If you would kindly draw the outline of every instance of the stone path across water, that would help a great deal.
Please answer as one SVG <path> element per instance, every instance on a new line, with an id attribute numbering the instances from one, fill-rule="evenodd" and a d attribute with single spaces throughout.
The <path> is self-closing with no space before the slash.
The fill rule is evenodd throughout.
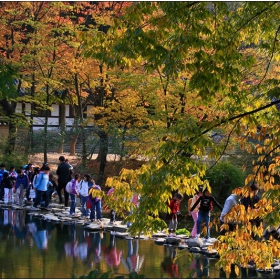
<path id="1" fill-rule="evenodd" d="M 96 221 L 92 222 L 87 218 L 82 217 L 79 207 L 76 207 L 76 215 L 74 216 L 70 215 L 70 207 L 65 207 L 60 204 L 50 202 L 49 209 L 41 208 L 34 209 L 30 203 L 21 207 L 15 204 L 5 204 L 0 200 L 0 209 L 26 210 L 29 215 L 55 223 L 62 223 L 66 225 L 71 225 L 75 224 L 84 226 L 85 230 L 90 232 L 103 231 L 107 231 L 119 238 L 132 239 L 136 238 L 141 239 L 150 239 L 150 237 L 143 235 L 136 237 L 131 236 L 126 225 L 123 224 L 123 221 L 116 221 L 112 226 L 109 219 L 103 217 L 102 221 Z M 213 247 L 214 243 L 218 239 L 212 238 L 207 240 L 203 238 L 190 238 L 185 235 L 168 235 L 165 231 L 161 231 L 152 234 L 152 238 L 156 245 L 172 246 L 180 250 L 188 250 L 192 253 L 198 253 L 203 255 L 208 258 L 220 258 L 217 252 Z M 265 270 L 255 269 L 260 273 L 268 274 L 271 273 L 277 273 L 280 269 L 280 265 L 278 260 L 275 260 L 275 264 L 272 264 L 273 268 L 269 270 Z M 255 268 L 249 266 L 248 264 L 248 268 Z"/>

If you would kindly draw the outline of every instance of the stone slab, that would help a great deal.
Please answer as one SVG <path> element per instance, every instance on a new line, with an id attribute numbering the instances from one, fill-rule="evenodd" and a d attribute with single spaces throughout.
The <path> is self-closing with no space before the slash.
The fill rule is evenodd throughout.
<path id="1" fill-rule="evenodd" d="M 159 238 L 155 239 L 154 243 L 155 241 L 155 244 L 159 245 L 163 245 L 165 242 L 165 238 Z"/>
<path id="2" fill-rule="evenodd" d="M 167 237 L 167 234 L 162 232 L 159 232 L 155 233 L 151 236 L 154 237 L 159 237 L 164 238 L 162 237 Z"/>

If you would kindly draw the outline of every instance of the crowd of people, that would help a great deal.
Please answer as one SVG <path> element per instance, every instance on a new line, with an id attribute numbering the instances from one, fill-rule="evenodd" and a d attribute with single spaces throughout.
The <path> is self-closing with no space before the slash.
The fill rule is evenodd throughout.
<path id="1" fill-rule="evenodd" d="M 0 164 L 0 200 L 4 200 L 4 204 L 8 205 L 14 203 L 20 207 L 22 207 L 26 204 L 32 204 L 32 209 L 41 208 L 46 210 L 50 209 L 49 204 L 52 200 L 54 194 L 58 194 L 59 204 L 64 204 L 65 208 L 69 205 L 69 196 L 71 201 L 70 208 L 70 215 L 76 216 L 76 210 L 77 198 L 80 197 L 82 216 L 86 219 L 93 221 L 102 221 L 101 200 L 97 192 L 101 190 L 100 185 L 96 185 L 94 181 L 89 174 L 86 174 L 81 178 L 80 174 L 73 174 L 73 167 L 64 156 L 59 156 L 59 164 L 56 171 L 57 179 L 57 184 L 54 179 L 54 175 L 50 173 L 50 168 L 47 162 L 40 167 L 36 167 L 30 163 L 25 166 L 21 166 L 16 172 L 14 166 L 11 166 L 7 171 L 4 163 Z M 115 216 L 112 214 L 111 223 L 115 223 Z M 64 195 L 64 202 L 63 200 L 62 191 Z"/>
<path id="2" fill-rule="evenodd" d="M 206 232 L 206 239 L 210 239 L 210 222 L 211 212 L 215 204 L 221 210 L 220 221 L 221 226 L 225 223 L 224 218 L 228 215 L 235 205 L 240 204 L 244 206 L 246 211 L 249 211 L 249 206 L 251 210 L 252 209 L 256 208 L 256 203 L 261 199 L 258 195 L 259 188 L 257 184 L 253 183 L 250 187 L 245 189 L 239 188 L 230 195 L 226 200 L 223 207 L 219 203 L 206 187 L 203 191 L 203 186 L 199 186 L 197 193 L 193 197 L 189 199 L 189 215 L 193 217 L 194 225 L 190 234 L 191 238 L 196 238 L 201 236 L 201 226 L 203 222 L 205 222 Z M 171 211 L 166 215 L 166 219 L 169 224 L 169 229 L 168 227 L 170 237 L 176 235 L 177 226 L 178 226 L 177 216 L 180 212 L 180 204 L 183 199 L 183 195 L 179 193 L 175 193 L 173 197 L 167 204 Z M 228 231 L 233 231 L 236 224 L 232 221 L 227 221 L 228 228 L 222 227 L 220 234 L 224 235 Z M 249 221 L 258 227 L 260 224 L 260 218 L 255 219 Z"/>
<path id="3" fill-rule="evenodd" d="M 30 163 L 21 167 L 17 171 L 13 165 L 7 171 L 4 163 L 0 164 L 0 200 L 4 200 L 4 204 L 9 204 L 14 203 L 21 207 L 28 201 L 32 204 L 32 208 L 40 207 L 45 209 L 49 209 L 49 204 L 52 199 L 52 195 L 57 193 L 60 204 L 64 203 L 64 207 L 68 207 L 69 197 L 71 202 L 70 209 L 70 215 L 77 216 L 76 211 L 77 199 L 79 196 L 82 216 L 86 219 L 93 221 L 102 221 L 102 203 L 101 198 L 98 194 L 101 190 L 100 186 L 96 184 L 89 174 L 85 174 L 81 177 L 79 173 L 73 174 L 73 167 L 64 156 L 59 156 L 59 164 L 56 171 L 57 179 L 57 184 L 52 174 L 50 174 L 50 168 L 47 163 L 44 163 L 41 168 L 37 167 Z M 220 224 L 224 225 L 224 220 L 230 211 L 236 204 L 240 203 L 245 206 L 245 210 L 252 209 L 259 200 L 258 191 L 259 189 L 257 184 L 253 184 L 250 189 L 251 193 L 246 195 L 240 191 L 239 194 L 232 194 L 227 198 L 223 208 L 217 201 L 207 188 L 199 187 L 197 193 L 189 201 L 189 215 L 192 216 L 194 223 L 191 233 L 191 238 L 200 237 L 201 233 L 201 225 L 205 221 L 206 231 L 206 239 L 210 239 L 210 229 L 209 225 L 212 210 L 215 204 L 221 211 L 220 220 Z M 169 236 L 176 235 L 176 231 L 178 226 L 178 221 L 177 217 L 180 212 L 180 204 L 184 197 L 182 194 L 176 192 L 171 200 L 167 204 L 170 209 L 166 216 L 168 226 Z M 110 222 L 112 225 L 115 221 L 115 211 L 111 208 L 110 217 Z M 260 221 L 258 219 L 250 221 L 255 225 L 259 227 Z M 228 230 L 233 230 L 235 224 L 228 222 Z M 112 188 L 107 195 L 112 195 L 114 189 Z M 220 234 L 225 234 L 225 229 L 223 228 Z M 62 191 L 64 194 L 64 200 L 63 202 Z"/>

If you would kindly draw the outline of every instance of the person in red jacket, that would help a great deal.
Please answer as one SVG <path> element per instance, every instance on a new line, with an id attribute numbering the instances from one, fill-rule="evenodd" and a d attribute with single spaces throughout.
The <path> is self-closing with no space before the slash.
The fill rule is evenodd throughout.
<path id="1" fill-rule="evenodd" d="M 177 227 L 178 223 L 177 218 L 177 216 L 180 211 L 180 204 L 183 199 L 183 195 L 179 193 L 176 193 L 172 199 L 171 199 L 169 204 L 168 205 L 171 211 L 171 213 L 167 213 L 166 218 L 167 221 L 169 221 L 169 228 L 168 230 L 170 234 L 175 234 Z"/>

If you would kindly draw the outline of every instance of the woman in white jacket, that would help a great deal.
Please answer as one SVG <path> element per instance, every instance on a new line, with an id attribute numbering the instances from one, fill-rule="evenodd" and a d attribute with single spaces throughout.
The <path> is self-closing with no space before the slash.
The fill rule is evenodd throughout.
<path id="1" fill-rule="evenodd" d="M 78 188 L 80 196 L 80 199 L 82 216 L 86 217 L 89 216 L 89 209 L 87 208 L 87 204 L 89 196 L 88 190 L 93 184 L 91 180 L 90 175 L 86 174 L 85 174 L 83 178 L 84 179 L 79 182 Z"/>

